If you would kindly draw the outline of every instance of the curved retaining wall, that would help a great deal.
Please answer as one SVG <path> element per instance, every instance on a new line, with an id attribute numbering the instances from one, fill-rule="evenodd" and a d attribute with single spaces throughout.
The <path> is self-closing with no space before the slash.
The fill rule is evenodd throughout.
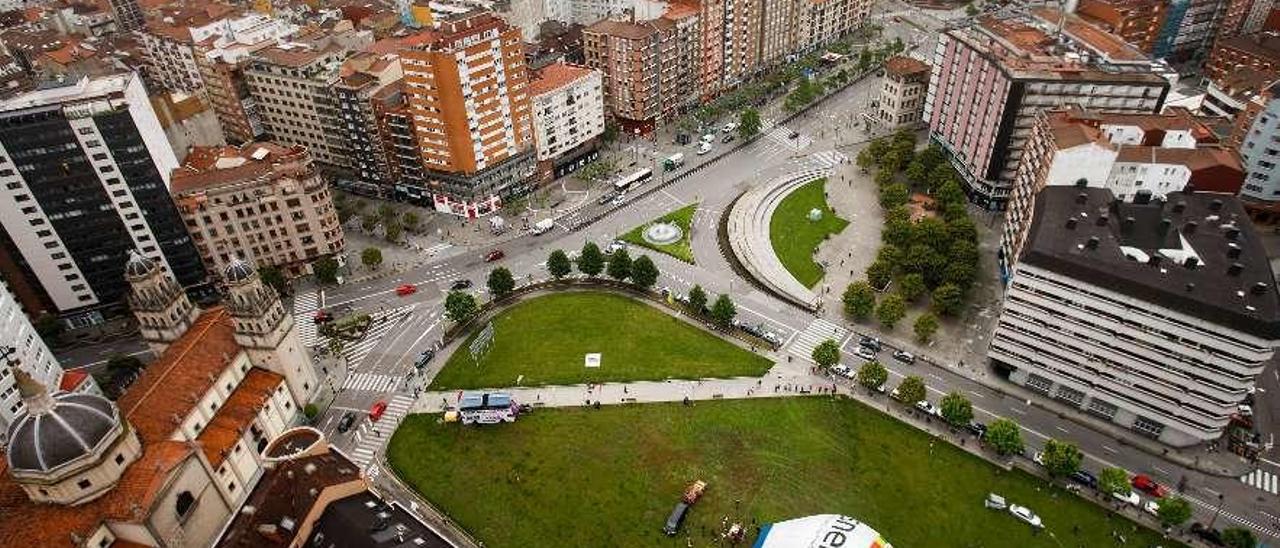
<path id="1" fill-rule="evenodd" d="M 788 271 L 774 252 L 770 238 L 770 222 L 774 212 L 782 200 L 799 187 L 827 175 L 827 169 L 806 171 L 785 175 L 748 191 L 735 201 L 728 217 L 727 234 L 731 249 L 739 262 L 748 273 L 760 283 L 781 297 L 808 310 L 817 310 L 819 302 L 819 296 L 799 281 Z"/>

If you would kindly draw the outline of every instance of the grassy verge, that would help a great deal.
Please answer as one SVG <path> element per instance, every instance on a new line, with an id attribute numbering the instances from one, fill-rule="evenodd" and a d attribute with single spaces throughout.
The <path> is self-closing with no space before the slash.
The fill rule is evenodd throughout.
<path id="1" fill-rule="evenodd" d="M 848 225 L 848 221 L 837 216 L 826 203 L 824 192 L 825 179 L 819 179 L 799 187 L 779 203 L 770 220 L 770 238 L 774 252 L 788 271 L 807 287 L 813 287 L 824 275 L 823 268 L 812 259 L 818 245 L 829 235 L 839 233 Z M 817 221 L 810 221 L 809 212 L 816 208 L 822 212 L 822 218 Z"/>
<path id="2" fill-rule="evenodd" d="M 629 243 L 670 255 L 691 264 L 695 262 L 691 246 L 691 237 L 692 223 L 698 204 L 695 203 L 671 212 L 635 228 L 621 236 L 620 239 Z M 673 223 L 683 231 L 682 239 L 674 243 L 665 245 L 652 244 L 643 238 L 643 230 L 650 225 L 659 222 L 666 222 Z"/>
<path id="3" fill-rule="evenodd" d="M 434 390 L 514 386 L 522 375 L 521 386 L 677 378 L 725 377 L 762 374 L 772 365 L 769 360 L 725 341 L 714 335 L 634 299 L 605 293 L 572 292 L 542 296 L 518 304 L 500 314 L 494 321 L 495 334 L 493 346 L 478 365 L 473 364 L 467 349 L 474 335 L 455 352 L 429 387 Z M 602 353 L 601 367 L 588 369 L 583 366 L 585 353 Z"/>
<path id="4" fill-rule="evenodd" d="M 868 523 L 896 546 L 1018 547 L 1115 546 L 1111 531 L 1121 531 L 1130 546 L 1177 545 L 1023 472 L 1007 472 L 853 401 L 813 397 L 698 402 L 693 408 L 674 403 L 539 410 L 510 425 L 476 428 L 438 423 L 435 415 L 410 415 L 391 439 L 388 458 L 402 477 L 490 547 L 686 546 L 686 540 L 663 537 L 660 527 L 687 483 L 699 479 L 709 482 L 707 494 L 693 507 L 680 537 L 691 534 L 694 546 L 710 546 L 722 515 L 748 524 L 773 522 L 820 513 L 847 514 Z M 1028 506 L 1042 517 L 1047 529 L 1037 534 L 1006 511 L 986 510 L 982 503 L 988 492 L 1003 494 L 1010 502 Z"/>

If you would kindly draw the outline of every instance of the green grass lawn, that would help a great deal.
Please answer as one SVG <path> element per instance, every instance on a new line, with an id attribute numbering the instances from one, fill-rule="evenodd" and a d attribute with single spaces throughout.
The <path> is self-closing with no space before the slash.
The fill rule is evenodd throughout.
<path id="1" fill-rule="evenodd" d="M 606 293 L 590 292 L 572 292 L 542 296 L 518 304 L 500 314 L 494 321 L 495 334 L 493 347 L 477 367 L 467 351 L 474 334 L 452 356 L 429 387 L 434 390 L 514 386 L 523 374 L 521 385 L 572 384 L 616 381 L 763 375 L 772 364 L 766 358 L 722 340 L 714 335 L 634 299 Z M 601 367 L 592 369 L 584 368 L 584 354 L 602 352 Z"/>
<path id="2" fill-rule="evenodd" d="M 722 516 L 744 521 L 773 522 L 820 513 L 848 514 L 875 527 L 888 542 L 901 547 L 1018 547 L 1115 546 L 1110 531 L 1118 528 L 1128 539 L 1128 547 L 1148 547 L 1160 542 L 1158 535 L 1065 492 L 1021 471 L 1005 472 L 944 442 L 930 443 L 931 437 L 851 400 L 812 397 L 698 402 L 692 409 L 675 403 L 538 410 L 510 425 L 474 427 L 438 423 L 438 415 L 410 415 L 395 433 L 388 450 L 390 462 L 409 483 L 489 547 L 556 546 L 568 547 L 637 546 L 685 546 L 684 538 L 670 539 L 659 533 L 666 517 L 689 481 L 708 481 L 707 495 L 695 505 L 684 527 L 698 547 L 712 545 L 704 528 L 715 528 Z M 988 492 L 1002 494 L 1009 502 L 1027 506 L 1043 518 L 1047 530 L 1037 535 L 1007 512 L 985 509 L 982 503 Z"/>
<path id="3" fill-rule="evenodd" d="M 813 259 L 814 251 L 827 235 L 839 233 L 848 225 L 848 221 L 835 215 L 826 203 L 824 193 L 825 177 L 806 184 L 798 188 L 779 203 L 770 220 L 770 238 L 774 251 L 786 269 L 807 287 L 812 287 L 823 277 L 823 270 Z M 809 212 L 816 207 L 824 213 L 818 222 L 808 220 Z"/>
<path id="4" fill-rule="evenodd" d="M 691 264 L 695 262 L 691 246 L 691 239 L 692 221 L 698 204 L 694 203 L 666 214 L 643 225 L 639 226 L 624 234 L 619 238 L 627 242 L 670 255 Z M 657 222 L 670 222 L 681 228 L 683 235 L 680 241 L 667 245 L 657 245 L 647 242 L 643 236 L 643 232 L 646 227 Z"/>

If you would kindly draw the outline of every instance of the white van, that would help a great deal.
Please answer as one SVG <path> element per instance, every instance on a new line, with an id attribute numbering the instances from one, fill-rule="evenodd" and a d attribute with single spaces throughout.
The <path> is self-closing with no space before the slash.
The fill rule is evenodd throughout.
<path id="1" fill-rule="evenodd" d="M 544 219 L 534 224 L 532 228 L 532 235 L 539 235 L 547 232 L 553 229 L 555 225 L 553 219 Z"/>
<path id="2" fill-rule="evenodd" d="M 713 149 L 713 145 L 709 142 L 704 141 L 700 145 L 697 151 L 697 155 L 703 155 L 709 152 Z"/>

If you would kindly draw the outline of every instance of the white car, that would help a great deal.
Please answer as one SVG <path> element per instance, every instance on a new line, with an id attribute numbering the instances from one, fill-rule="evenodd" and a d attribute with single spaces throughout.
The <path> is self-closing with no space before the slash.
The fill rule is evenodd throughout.
<path id="1" fill-rule="evenodd" d="M 1124 493 L 1113 493 L 1112 496 L 1116 499 L 1136 507 L 1141 507 L 1141 500 L 1139 496 L 1131 490 Z"/>
<path id="2" fill-rule="evenodd" d="M 1036 452 L 1032 459 L 1037 465 L 1041 466 L 1045 466 L 1044 457 L 1044 452 Z"/>
<path id="3" fill-rule="evenodd" d="M 831 373 L 838 376 L 848 378 L 852 378 L 854 373 L 849 367 L 842 364 L 835 364 L 830 369 Z"/>
<path id="4" fill-rule="evenodd" d="M 621 193 L 616 196 L 612 199 L 610 203 L 615 206 L 623 205 L 626 201 L 626 193 Z"/>
<path id="5" fill-rule="evenodd" d="M 1041 528 L 1043 525 L 1040 517 L 1038 516 L 1027 507 L 1016 505 L 1009 505 L 1009 510 L 1011 514 L 1034 527 Z"/>
<path id="6" fill-rule="evenodd" d="M 700 137 L 700 143 L 710 143 L 714 141 L 717 136 L 713 133 L 709 133 Z"/>
<path id="7" fill-rule="evenodd" d="M 860 346 L 855 350 L 855 354 L 861 358 L 865 360 L 872 361 L 876 359 L 876 354 L 871 350 L 865 347 Z"/>
<path id="8" fill-rule="evenodd" d="M 697 155 L 703 155 L 709 153 L 713 149 L 713 145 L 709 142 L 703 141 L 699 146 L 697 150 Z"/>
<path id="9" fill-rule="evenodd" d="M 940 416 L 940 409 L 934 406 L 926 400 L 921 400 L 915 404 L 915 407 L 921 411 L 929 415 Z"/>
<path id="10" fill-rule="evenodd" d="M 731 122 L 725 124 L 722 129 L 722 133 L 729 133 L 733 131 L 738 127 L 736 123 Z"/>
<path id="11" fill-rule="evenodd" d="M 1144 510 L 1150 514 L 1158 516 L 1159 506 L 1159 501 L 1154 499 L 1148 501 L 1143 507 Z"/>
<path id="12" fill-rule="evenodd" d="M 620 240 L 614 240 L 604 249 L 604 254 L 608 255 L 620 250 L 626 249 L 627 245 L 626 243 Z"/>

